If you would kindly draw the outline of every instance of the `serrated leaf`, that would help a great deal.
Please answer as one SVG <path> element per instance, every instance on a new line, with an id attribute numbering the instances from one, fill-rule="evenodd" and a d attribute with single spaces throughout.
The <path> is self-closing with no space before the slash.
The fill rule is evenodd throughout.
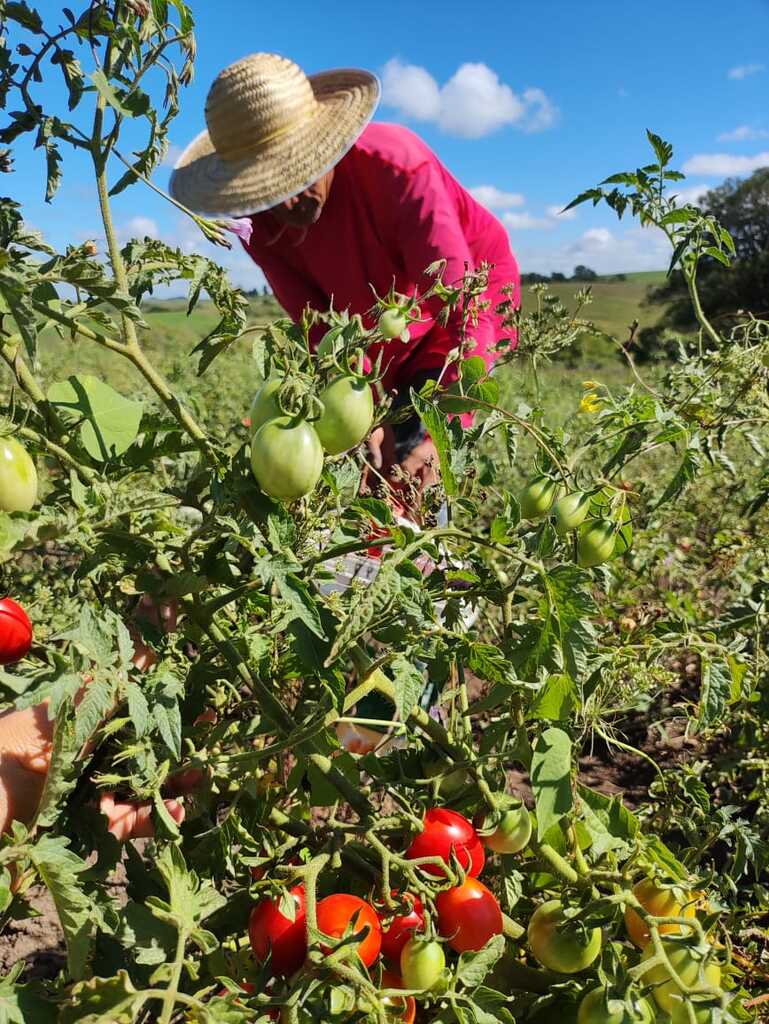
<path id="1" fill-rule="evenodd" d="M 618 797 L 602 794 L 584 785 L 578 785 L 578 794 L 581 801 L 584 818 L 583 823 L 587 829 L 592 840 L 592 853 L 597 859 L 610 849 L 630 852 L 632 842 L 638 833 L 640 827 L 637 819 L 622 803 Z"/>
<path id="2" fill-rule="evenodd" d="M 538 835 L 540 841 L 550 828 L 557 824 L 572 810 L 573 804 L 571 781 L 571 758 L 572 746 L 570 737 L 564 730 L 552 726 L 540 734 L 533 748 L 530 777 L 535 799 Z"/>
<path id="3" fill-rule="evenodd" d="M 137 1020 L 146 1001 L 146 996 L 135 989 L 126 971 L 121 969 L 112 978 L 93 978 L 85 982 L 81 982 L 73 987 L 66 1003 L 60 1008 L 58 1020 L 62 1024 L 132 1024 Z"/>
<path id="4" fill-rule="evenodd" d="M 141 738 L 147 732 L 150 722 L 149 706 L 143 692 L 134 680 L 129 680 L 126 684 L 126 693 L 130 717 L 137 737 Z"/>
<path id="5" fill-rule="evenodd" d="M 460 955 L 457 970 L 457 979 L 469 988 L 474 988 L 480 985 L 502 956 L 505 948 L 505 941 L 503 935 L 496 935 L 480 950 L 476 952 L 465 952 Z"/>
<path id="6" fill-rule="evenodd" d="M 107 461 L 126 451 L 137 437 L 142 415 L 142 405 L 121 395 L 106 383 L 91 375 L 73 376 L 66 381 L 51 384 L 46 398 L 70 421 L 80 423 L 80 438 L 84 448 L 93 459 L 99 462 Z"/>
<path id="7" fill-rule="evenodd" d="M 51 895 L 55 904 L 65 939 L 69 974 L 76 982 L 84 977 L 95 928 L 95 924 L 91 914 L 92 901 L 81 886 L 78 875 L 86 869 L 86 865 L 68 846 L 68 839 L 58 836 L 45 835 L 29 851 L 30 858 Z"/>
<path id="8" fill-rule="evenodd" d="M 558 674 L 549 676 L 542 688 L 534 696 L 527 713 L 527 717 L 545 719 L 556 721 L 567 721 L 577 706 L 576 686 L 574 682 L 567 674 Z"/>
<path id="9" fill-rule="evenodd" d="M 700 694 L 698 723 L 704 727 L 710 726 L 720 721 L 722 714 L 730 699 L 732 688 L 732 681 L 728 666 L 722 661 L 715 661 L 708 654 L 700 652 Z"/>
<path id="10" fill-rule="evenodd" d="M 450 436 L 445 415 L 441 414 L 435 406 L 423 399 L 412 389 L 411 398 L 415 410 L 424 424 L 438 452 L 441 482 L 447 496 L 452 497 L 457 495 L 458 491 L 457 481 L 452 468 L 452 452 Z"/>
<path id="11" fill-rule="evenodd" d="M 58 710 L 53 736 L 50 763 L 35 820 L 37 828 L 46 828 L 52 826 L 64 808 L 66 799 L 75 787 L 83 764 L 75 759 L 82 744 L 76 736 L 74 708 L 70 702 L 65 702 Z"/>
<path id="12" fill-rule="evenodd" d="M 425 685 L 425 681 L 423 673 L 404 657 L 398 656 L 390 663 L 393 677 L 394 697 L 397 715 L 401 721 L 405 721 L 414 707 L 419 704 L 419 700 Z"/>

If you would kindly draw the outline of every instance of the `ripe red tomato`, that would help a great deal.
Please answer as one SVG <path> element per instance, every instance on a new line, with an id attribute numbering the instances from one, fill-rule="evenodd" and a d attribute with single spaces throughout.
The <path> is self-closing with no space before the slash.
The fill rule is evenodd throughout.
<path id="1" fill-rule="evenodd" d="M 351 928 L 356 936 L 368 928 L 367 934 L 359 943 L 357 950 L 359 957 L 366 967 L 370 966 L 379 955 L 382 938 L 381 924 L 374 908 L 364 900 L 354 895 L 343 893 L 335 893 L 321 900 L 317 906 L 317 922 L 319 930 L 329 937 L 342 938 Z M 321 946 L 324 952 L 329 952 L 329 948 Z"/>
<path id="2" fill-rule="evenodd" d="M 382 1001 L 386 1008 L 387 1017 L 402 1024 L 413 1024 L 416 1014 L 416 1004 L 413 996 L 403 997 L 395 997 L 385 996 Z M 385 989 L 396 989 L 403 988 L 403 981 L 398 975 L 390 971 L 384 970 L 382 976 L 380 988 Z"/>
<path id="3" fill-rule="evenodd" d="M 0 664 L 5 665 L 13 663 L 24 657 L 29 651 L 32 643 L 33 631 L 31 621 L 22 607 L 10 597 L 0 598 Z"/>
<path id="4" fill-rule="evenodd" d="M 435 900 L 438 916 L 438 926 L 441 935 L 448 939 L 449 944 L 456 952 L 475 951 L 480 950 L 495 935 L 502 933 L 503 925 L 502 913 L 497 899 L 489 889 L 475 878 L 467 878 L 463 884 L 440 893 Z"/>
<path id="5" fill-rule="evenodd" d="M 408 913 L 397 914 L 391 917 L 386 914 L 380 914 L 380 922 L 387 928 L 383 932 L 381 949 L 382 955 L 392 962 L 399 963 L 401 951 L 414 932 L 422 929 L 424 925 L 423 905 L 419 898 L 407 892 L 400 895 L 401 899 L 406 901 L 410 906 Z M 393 891 L 391 896 L 398 897 L 398 893 Z"/>
<path id="6" fill-rule="evenodd" d="M 446 808 L 432 808 L 425 814 L 423 831 L 413 840 L 406 853 L 407 859 L 416 859 L 426 857 L 441 857 L 449 865 L 452 849 L 468 876 L 477 877 L 483 869 L 485 858 L 483 846 L 471 822 L 460 814 Z M 425 865 L 423 870 L 434 876 L 444 876 L 446 872 L 437 865 Z"/>
<path id="7" fill-rule="evenodd" d="M 267 897 L 255 905 L 249 918 L 249 936 L 253 952 L 257 960 L 264 962 L 271 955 L 270 964 L 274 974 L 291 975 L 302 965 L 306 956 L 307 947 L 305 909 L 305 891 L 301 885 L 289 889 L 296 905 L 296 915 L 293 921 L 279 911 L 279 903 Z"/>

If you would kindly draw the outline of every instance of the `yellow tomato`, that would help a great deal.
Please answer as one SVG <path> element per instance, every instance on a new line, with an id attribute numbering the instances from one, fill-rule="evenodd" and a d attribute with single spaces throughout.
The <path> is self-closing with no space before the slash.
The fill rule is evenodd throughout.
<path id="1" fill-rule="evenodd" d="M 685 906 L 678 902 L 672 890 L 660 888 L 651 879 L 645 878 L 634 886 L 633 893 L 646 911 L 656 917 L 681 917 L 694 918 L 696 909 L 694 900 L 697 893 L 684 901 Z M 645 922 L 633 908 L 627 907 L 625 911 L 625 924 L 629 938 L 639 948 L 643 948 L 649 942 L 650 932 Z M 664 934 L 681 933 L 681 926 L 673 922 L 659 925 L 659 933 Z"/>

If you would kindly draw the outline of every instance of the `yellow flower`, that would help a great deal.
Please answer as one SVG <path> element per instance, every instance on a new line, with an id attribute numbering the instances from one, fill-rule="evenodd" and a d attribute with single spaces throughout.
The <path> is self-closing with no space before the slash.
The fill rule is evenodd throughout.
<path id="1" fill-rule="evenodd" d="M 587 381 L 583 381 L 582 384 L 583 388 L 587 390 L 592 390 L 600 386 L 598 382 L 589 380 Z"/>
<path id="2" fill-rule="evenodd" d="M 598 412 L 601 407 L 601 399 L 596 394 L 591 392 L 585 395 L 580 402 L 580 412 L 583 412 L 591 414 Z"/>

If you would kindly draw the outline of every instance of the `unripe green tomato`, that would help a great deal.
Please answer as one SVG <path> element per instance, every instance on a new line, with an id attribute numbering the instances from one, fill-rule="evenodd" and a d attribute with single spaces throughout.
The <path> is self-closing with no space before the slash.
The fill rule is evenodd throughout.
<path id="1" fill-rule="evenodd" d="M 562 903 L 558 900 L 549 900 L 536 909 L 530 919 L 527 932 L 529 945 L 534 956 L 547 969 L 560 973 L 577 973 L 589 967 L 599 955 L 602 943 L 601 929 L 597 927 L 580 932 L 577 920 L 566 919 Z"/>
<path id="2" fill-rule="evenodd" d="M 517 808 L 512 808 L 504 812 L 495 831 L 490 835 L 486 835 L 481 837 L 486 847 L 495 852 L 503 854 L 512 854 L 521 851 L 529 842 L 532 831 L 531 817 L 525 805 Z"/>
<path id="3" fill-rule="evenodd" d="M 401 975 L 405 988 L 420 991 L 430 991 L 439 983 L 446 966 L 446 959 L 442 944 L 434 940 L 428 940 L 418 937 L 413 937 L 406 944 L 401 952 L 400 961 Z"/>
<path id="4" fill-rule="evenodd" d="M 407 323 L 406 318 L 403 313 L 396 309 L 387 309 L 381 315 L 379 319 L 379 331 L 385 339 L 390 340 L 400 337 L 407 331 Z"/>
<path id="5" fill-rule="evenodd" d="M 577 1024 L 651 1024 L 655 1017 L 647 999 L 639 999 L 636 1003 L 636 1013 L 632 1014 L 623 1009 L 618 1012 L 609 1012 L 605 1005 L 604 996 L 604 989 L 599 986 L 589 991 L 583 998 L 580 1004 L 577 1017 Z"/>
<path id="6" fill-rule="evenodd" d="M 326 452 L 331 455 L 339 454 L 350 449 L 362 441 L 370 431 L 374 415 L 374 407 L 371 387 L 367 381 L 352 377 L 339 377 L 322 392 L 319 397 L 323 405 L 323 413 L 313 426 Z"/>
<path id="7" fill-rule="evenodd" d="M 252 438 L 261 426 L 270 420 L 284 415 L 277 400 L 277 392 L 283 382 L 281 378 L 272 377 L 265 381 L 256 393 L 252 401 L 249 414 L 251 422 L 250 428 Z"/>
<path id="8" fill-rule="evenodd" d="M 697 958 L 689 946 L 672 939 L 663 939 L 662 944 L 672 967 L 684 985 L 693 991 L 701 990 L 703 984 L 700 980 L 701 961 Z M 641 981 L 645 984 L 654 985 L 653 996 L 659 1008 L 667 1013 L 672 1014 L 677 1005 L 677 998 L 681 996 L 681 991 L 664 964 L 657 964 L 642 975 Z M 710 987 L 719 988 L 721 980 L 721 971 L 718 964 L 710 960 L 704 970 L 704 984 Z M 650 942 L 645 948 L 642 954 L 642 961 L 653 958 L 655 954 L 654 945 Z"/>
<path id="9" fill-rule="evenodd" d="M 311 424 L 285 416 L 273 419 L 263 424 L 253 437 L 251 448 L 251 464 L 254 475 L 261 489 L 268 495 L 277 499 L 291 501 L 308 494 L 315 488 L 323 468 L 323 450 L 319 439 Z"/>
<path id="10" fill-rule="evenodd" d="M 670 1013 L 670 1024 L 691 1024 L 691 1022 L 686 1002 L 678 995 L 671 996 L 672 1006 Z M 714 1018 L 713 1005 L 700 1005 L 694 1002 L 694 1017 L 697 1024 L 712 1024 Z"/>
<path id="11" fill-rule="evenodd" d="M 37 488 L 38 484 L 36 468 L 32 459 L 24 447 L 14 437 L 2 437 L 0 441 L 0 510 L 7 512 L 30 511 L 37 500 Z"/>
<path id="12" fill-rule="evenodd" d="M 580 530 L 577 545 L 577 556 L 579 565 L 583 567 L 592 567 L 604 563 L 610 559 L 614 552 L 616 541 L 616 528 L 614 523 L 607 519 L 596 519 L 583 524 Z"/>
<path id="13" fill-rule="evenodd" d="M 527 519 L 536 519 L 541 518 L 547 514 L 552 506 L 557 493 L 557 483 L 543 473 L 529 481 L 519 496 L 520 509 L 522 518 Z"/>
<path id="14" fill-rule="evenodd" d="M 590 505 L 590 496 L 580 491 L 575 491 L 560 498 L 555 504 L 553 510 L 555 521 L 555 529 L 558 536 L 563 537 L 569 532 L 578 528 L 586 518 Z"/>

